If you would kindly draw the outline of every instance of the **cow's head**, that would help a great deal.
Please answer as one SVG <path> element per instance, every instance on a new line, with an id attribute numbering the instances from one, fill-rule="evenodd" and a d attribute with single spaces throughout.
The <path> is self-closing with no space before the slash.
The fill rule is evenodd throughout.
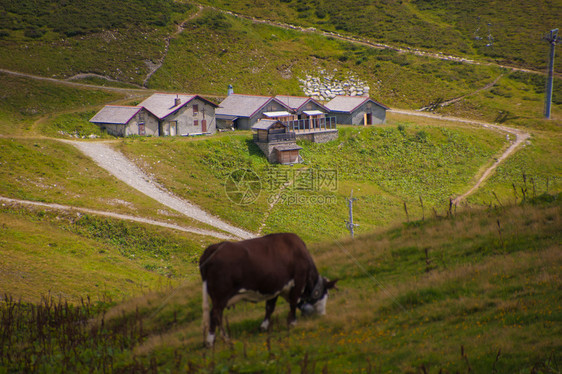
<path id="1" fill-rule="evenodd" d="M 308 315 L 315 314 L 324 315 L 326 312 L 326 306 L 328 295 L 328 290 L 335 288 L 337 281 L 338 280 L 330 281 L 326 278 L 319 276 L 318 280 L 315 285 L 311 292 L 303 294 L 299 303 L 298 306 L 301 311 L 303 315 Z"/>

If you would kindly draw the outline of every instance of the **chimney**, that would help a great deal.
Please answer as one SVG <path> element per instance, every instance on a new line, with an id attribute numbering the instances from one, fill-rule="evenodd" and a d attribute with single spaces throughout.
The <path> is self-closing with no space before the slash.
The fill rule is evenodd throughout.
<path id="1" fill-rule="evenodd" d="M 178 95 L 177 95 L 174 101 L 174 106 L 179 106 L 181 104 L 181 100 Z"/>
<path id="2" fill-rule="evenodd" d="M 228 94 L 227 92 L 228 96 L 229 96 L 234 93 L 232 84 L 229 84 L 228 89 Z"/>

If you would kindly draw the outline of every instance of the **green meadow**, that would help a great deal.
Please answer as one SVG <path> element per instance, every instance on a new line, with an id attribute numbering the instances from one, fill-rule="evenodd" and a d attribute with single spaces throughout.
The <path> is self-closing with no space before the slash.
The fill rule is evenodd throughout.
<path id="1" fill-rule="evenodd" d="M 73 234 L 84 243 L 97 235 L 97 227 L 102 223 L 125 234 L 121 244 L 107 237 L 93 241 L 88 250 L 80 249 L 80 266 L 99 266 L 100 259 L 114 262 L 116 268 L 103 279 L 92 279 L 100 288 L 104 282 L 140 291 L 150 286 L 158 290 L 119 302 L 111 301 L 110 286 L 101 297 L 83 297 L 75 304 L 69 304 L 52 294 L 33 304 L 8 297 L 0 305 L 2 314 L 0 359 L 4 371 L 57 371 L 268 372 L 522 372 L 553 373 L 560 371 L 560 306 L 561 226 L 560 195 L 543 195 L 524 204 L 468 211 L 446 217 L 412 221 L 358 236 L 355 240 L 333 239 L 308 245 L 321 272 L 332 279 L 339 278 L 338 289 L 330 294 L 327 316 L 300 318 L 295 328 L 287 329 L 285 322 L 288 304 L 280 302 L 274 315 L 274 323 L 268 333 L 258 332 L 264 304 L 241 304 L 226 312 L 225 324 L 230 338 L 227 342 L 219 339 L 212 351 L 204 347 L 201 326 L 201 299 L 195 264 L 186 264 L 199 250 L 189 245 L 190 240 L 172 233 L 157 233 L 150 229 L 88 219 L 74 222 L 59 243 L 41 251 L 51 260 L 62 261 L 61 271 L 66 271 L 77 255 L 75 246 L 61 244 Z M 149 265 L 163 258 L 166 265 L 176 261 L 175 274 L 168 283 L 158 283 Z M 51 226 L 54 216 L 24 214 L 9 223 L 9 231 L 15 231 L 25 220 L 33 220 L 40 228 Z M 28 275 L 31 269 L 19 268 L 18 276 Z M 36 272 L 46 266 L 36 261 Z M 78 281 L 73 292 L 80 292 Z M 167 266 L 156 271 L 171 271 Z"/>
<path id="2" fill-rule="evenodd" d="M 552 119 L 542 118 L 548 45 L 540 37 L 560 20 L 560 4 L 551 2 L 413 1 L 284 0 L 280 1 L 206 0 L 195 4 L 163 0 L 0 2 L 0 69 L 0 126 L 0 197 L 51 205 L 35 206 L 4 200 L 0 202 L 0 373 L 25 372 L 354 373 L 404 372 L 409 373 L 560 373 L 561 287 L 562 97 L 560 59 L 556 59 Z M 113 177 L 67 141 L 102 142 L 127 156 L 159 185 L 225 221 L 257 234 L 291 230 L 303 237 L 322 274 L 340 282 L 330 296 L 327 316 L 303 318 L 290 330 L 285 324 L 288 303 L 279 302 L 270 332 L 258 332 L 265 305 L 241 304 L 226 312 L 225 324 L 231 340 L 218 340 L 214 349 L 204 349 L 201 327 L 201 287 L 197 262 L 204 248 L 220 239 L 96 214 L 98 210 L 206 230 L 210 227 L 173 211 Z M 339 139 L 321 145 L 299 140 L 303 163 L 294 166 L 270 165 L 253 141 L 251 132 L 219 133 L 212 137 L 112 138 L 88 120 L 106 104 L 135 105 L 155 91 L 197 93 L 219 102 L 231 83 L 237 93 L 268 95 L 302 95 L 299 78 L 325 74 L 342 79 L 352 74 L 369 84 L 371 97 L 393 108 L 414 110 L 433 105 L 432 119 L 388 111 L 386 124 L 369 127 L 339 126 Z M 529 133 L 529 139 L 499 166 L 477 191 L 455 207 L 449 201 L 469 190 L 479 176 L 498 159 L 516 138 L 504 132 L 444 117 L 458 117 L 508 126 Z M 260 183 L 256 200 L 240 202 L 232 193 L 231 177 L 241 170 L 255 173 Z M 354 200 L 355 239 L 349 238 L 347 198 Z M 389 47 L 375 48 L 323 33 L 330 32 Z M 263 20 L 295 24 L 297 28 L 275 26 Z M 445 58 L 449 54 L 473 61 L 468 64 Z"/>

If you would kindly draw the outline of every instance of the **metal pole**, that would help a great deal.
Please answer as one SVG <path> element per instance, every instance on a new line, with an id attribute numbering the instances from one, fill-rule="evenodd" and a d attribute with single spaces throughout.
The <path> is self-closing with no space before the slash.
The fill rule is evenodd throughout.
<path id="1" fill-rule="evenodd" d="M 549 67 L 547 81 L 545 99 L 545 112 L 544 114 L 546 119 L 550 119 L 551 113 L 551 107 L 553 86 L 554 64 L 555 50 L 555 46 L 558 41 L 558 29 L 553 29 L 544 39 L 548 41 L 550 45 L 550 50 Z"/>
<path id="2" fill-rule="evenodd" d="M 354 238 L 354 227 L 359 225 L 353 223 L 353 201 L 357 200 L 353 197 L 353 191 L 352 189 L 350 197 L 347 201 L 349 209 L 349 221 L 347 222 L 347 226 L 350 232 L 351 236 L 351 238 Z"/>
<path id="3" fill-rule="evenodd" d="M 550 119 L 551 113 L 551 104 L 552 100 L 553 82 L 554 61 L 555 51 L 555 43 L 551 41 L 550 46 L 550 52 L 549 69 L 548 73 L 546 93 L 545 104 L 545 118 Z"/>

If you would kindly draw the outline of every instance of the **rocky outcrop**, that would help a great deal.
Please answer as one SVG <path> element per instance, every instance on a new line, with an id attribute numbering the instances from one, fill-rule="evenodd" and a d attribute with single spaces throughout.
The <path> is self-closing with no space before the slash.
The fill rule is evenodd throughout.
<path id="1" fill-rule="evenodd" d="M 307 74 L 304 79 L 299 79 L 300 85 L 305 95 L 320 101 L 328 101 L 335 97 L 340 95 L 355 96 L 369 96 L 370 87 L 366 82 L 358 78 L 352 74 L 348 74 L 342 78 L 336 78 L 333 73 L 330 73 L 324 70 L 320 70 L 315 76 Z"/>

